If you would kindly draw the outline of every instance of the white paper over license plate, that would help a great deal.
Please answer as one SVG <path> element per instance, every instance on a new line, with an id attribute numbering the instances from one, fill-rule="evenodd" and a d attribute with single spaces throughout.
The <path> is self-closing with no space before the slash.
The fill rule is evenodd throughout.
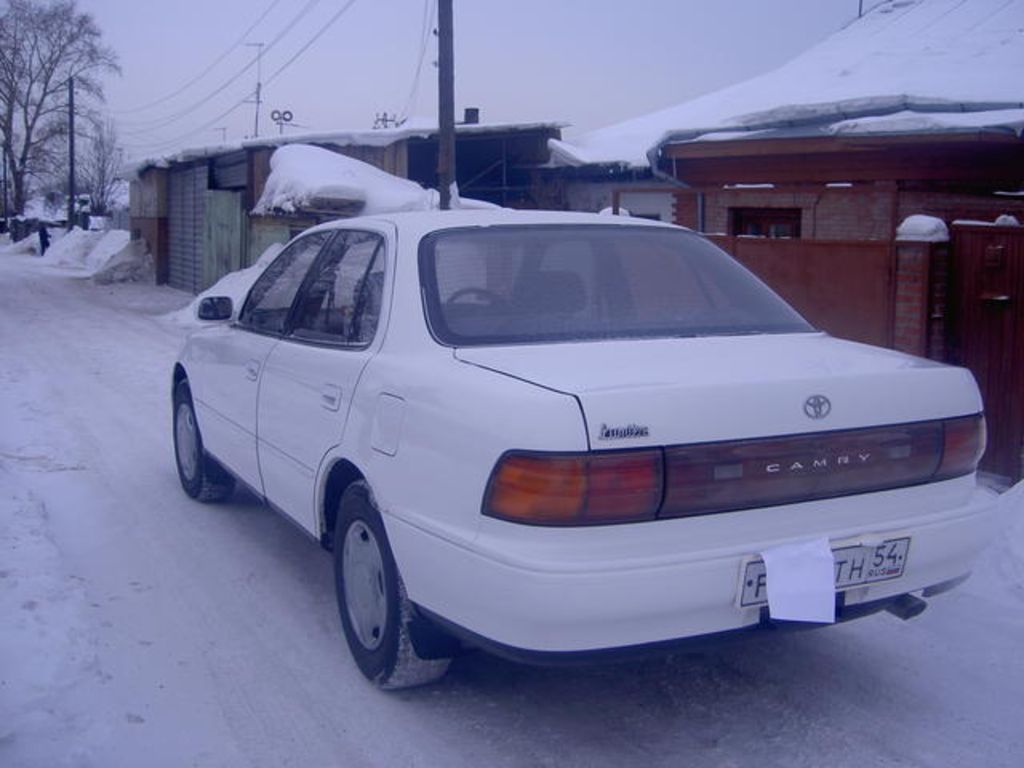
<path id="1" fill-rule="evenodd" d="M 838 592 L 852 587 L 899 578 L 903 574 L 909 550 L 910 537 L 885 540 L 879 545 L 845 547 L 833 550 L 835 565 L 835 587 Z M 745 607 L 767 603 L 767 581 L 766 568 L 763 560 L 758 559 L 747 563 L 743 577 L 740 605 Z"/>

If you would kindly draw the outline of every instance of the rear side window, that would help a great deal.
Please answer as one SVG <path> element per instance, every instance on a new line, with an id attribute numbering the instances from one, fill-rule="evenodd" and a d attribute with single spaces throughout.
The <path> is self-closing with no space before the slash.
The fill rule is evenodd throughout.
<path id="1" fill-rule="evenodd" d="M 512 226 L 448 230 L 432 234 L 422 241 L 420 249 L 420 274 L 429 323 L 436 337 L 443 343 L 460 346 L 613 338 L 644 338 L 800 332 L 813 330 L 793 309 L 738 263 L 707 240 L 686 231 L 626 226 Z"/>
<path id="2" fill-rule="evenodd" d="M 381 309 L 384 277 L 384 239 L 378 234 L 354 231 L 341 233 L 328 247 L 313 269 L 310 279 L 300 298 L 292 333 L 298 339 L 364 347 L 372 341 L 377 327 Z"/>
<path id="3" fill-rule="evenodd" d="M 252 286 L 239 317 L 240 324 L 256 332 L 274 334 L 283 333 L 292 304 L 312 263 L 332 233 L 328 232 L 314 233 L 295 241 L 282 251 Z"/>

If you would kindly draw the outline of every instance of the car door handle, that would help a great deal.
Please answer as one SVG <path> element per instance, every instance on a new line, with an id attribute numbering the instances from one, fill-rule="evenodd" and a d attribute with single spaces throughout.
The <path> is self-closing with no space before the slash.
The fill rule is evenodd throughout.
<path id="1" fill-rule="evenodd" d="M 342 392 L 341 388 L 330 384 L 326 384 L 322 387 L 320 395 L 322 407 L 330 411 L 335 411 L 339 410 L 342 398 Z"/>
<path id="2" fill-rule="evenodd" d="M 247 380 L 255 381 L 257 380 L 261 366 L 258 360 L 249 360 L 245 365 L 245 372 Z"/>

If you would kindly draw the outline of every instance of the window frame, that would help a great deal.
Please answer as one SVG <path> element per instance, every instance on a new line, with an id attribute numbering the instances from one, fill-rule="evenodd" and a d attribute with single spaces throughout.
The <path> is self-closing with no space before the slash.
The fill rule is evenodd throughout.
<path id="1" fill-rule="evenodd" d="M 326 242 L 309 268 L 301 285 L 293 300 L 282 336 L 283 340 L 304 345 L 356 351 L 362 351 L 371 347 L 377 340 L 385 323 L 385 308 L 388 304 L 385 299 L 388 287 L 390 261 L 388 257 L 389 241 L 385 233 L 372 229 L 340 228 L 333 230 L 331 239 Z M 379 252 L 376 257 L 382 263 L 384 278 L 381 290 L 381 308 L 373 334 L 368 341 L 356 343 L 326 338 L 313 338 L 295 335 L 298 310 L 309 293 L 314 277 L 327 259 L 332 246 L 340 240 L 353 234 L 373 236 L 379 240 Z"/>
<path id="2" fill-rule="evenodd" d="M 273 260 L 254 282 L 247 292 L 233 327 L 259 335 L 280 338 L 286 337 L 289 333 L 295 310 L 298 297 L 302 294 L 308 281 L 313 268 L 319 261 L 326 247 L 332 243 L 336 235 L 334 231 L 317 230 L 305 233 L 289 242 L 281 252 Z M 326 234 L 326 238 L 321 245 L 302 278 L 289 306 L 280 330 L 269 330 L 256 327 L 245 319 L 246 312 L 250 307 L 253 291 L 267 272 L 281 259 L 287 255 L 290 250 L 309 238 L 318 237 Z"/>

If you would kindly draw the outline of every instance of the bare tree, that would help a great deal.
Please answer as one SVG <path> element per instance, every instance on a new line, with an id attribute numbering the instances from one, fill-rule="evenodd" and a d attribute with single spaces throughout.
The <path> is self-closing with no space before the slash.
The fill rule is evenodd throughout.
<path id="1" fill-rule="evenodd" d="M 48 150 L 66 134 L 68 80 L 73 77 L 77 93 L 102 99 L 102 87 L 98 78 L 104 72 L 119 71 L 115 52 L 101 44 L 101 33 L 91 15 L 78 12 L 75 0 L 9 0 L 0 18 L 0 131 L 12 186 L 14 211 L 22 214 L 26 201 L 28 180 L 46 167 Z"/>
<path id="2" fill-rule="evenodd" d="M 99 215 L 108 214 L 118 188 L 122 183 L 119 178 L 123 155 L 119 142 L 115 125 L 110 119 L 94 122 L 88 145 L 80 161 L 77 175 L 80 180 L 80 191 L 89 195 L 92 214 Z"/>

